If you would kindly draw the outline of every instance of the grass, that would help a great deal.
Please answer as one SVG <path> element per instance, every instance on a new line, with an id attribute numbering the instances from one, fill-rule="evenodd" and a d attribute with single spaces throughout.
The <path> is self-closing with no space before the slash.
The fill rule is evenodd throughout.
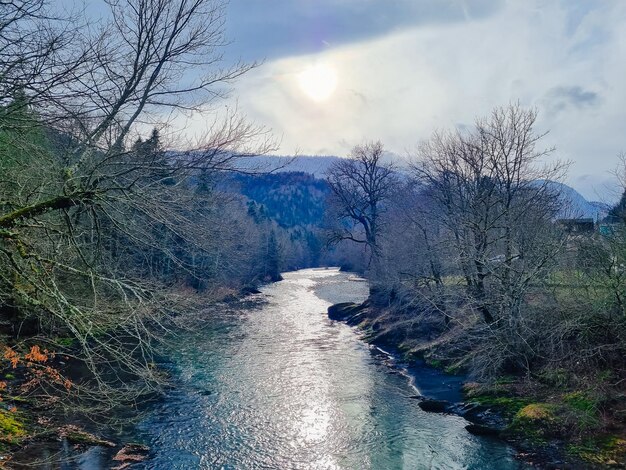
<path id="1" fill-rule="evenodd" d="M 520 436 L 534 445 L 542 446 L 547 443 L 548 439 L 558 433 L 558 426 L 559 420 L 556 413 L 556 406 L 545 403 L 530 403 L 518 410 L 513 419 L 507 431 L 510 434 Z"/>
<path id="2" fill-rule="evenodd" d="M 567 448 L 568 453 L 587 462 L 598 464 L 611 465 L 616 465 L 626 457 L 626 440 L 617 436 L 609 435 L 600 437 L 590 438 L 574 444 L 570 444 Z"/>
<path id="3" fill-rule="evenodd" d="M 549 383 L 552 391 L 561 390 L 561 392 L 538 400 L 538 396 L 524 397 L 512 395 L 510 384 L 515 384 L 515 377 L 501 377 L 487 390 L 479 384 L 471 383 L 465 384 L 465 393 L 469 400 L 494 409 L 507 419 L 509 424 L 505 434 L 516 440 L 521 440 L 537 448 L 544 448 L 552 439 L 566 440 L 565 452 L 571 457 L 591 464 L 620 465 L 626 461 L 626 439 L 616 435 L 602 435 L 603 424 L 602 411 L 602 396 L 593 390 L 566 390 L 568 381 L 561 370 L 552 370 L 549 375 L 542 376 L 542 383 Z"/>
<path id="4" fill-rule="evenodd" d="M 542 370 L 540 374 L 538 374 L 537 379 L 540 382 L 553 388 L 557 388 L 558 389 L 566 387 L 569 383 L 571 374 L 567 370 L 558 368 Z"/>
<path id="5" fill-rule="evenodd" d="M 441 369 L 444 367 L 444 363 L 440 360 L 431 358 L 426 356 L 425 360 L 426 364 L 434 368 Z"/>
<path id="6" fill-rule="evenodd" d="M 589 431 L 599 429 L 602 425 L 600 410 L 600 400 L 596 397 L 586 392 L 580 391 L 576 391 L 567 393 L 562 396 L 562 412 L 564 419 L 572 429 L 576 430 L 579 434 L 583 434 Z"/>
<path id="7" fill-rule="evenodd" d="M 25 437 L 27 433 L 25 428 L 25 424 L 21 421 L 19 413 L 0 409 L 0 442 L 9 443 L 13 444 L 18 442 L 21 438 Z"/>
<path id="8" fill-rule="evenodd" d="M 567 404 L 572 408 L 579 411 L 588 412 L 592 411 L 596 412 L 599 406 L 598 400 L 592 397 L 586 393 L 582 391 L 573 391 L 575 392 L 568 393 L 563 396 L 563 401 Z"/>
<path id="9" fill-rule="evenodd" d="M 495 408 L 502 413 L 505 417 L 510 418 L 516 416 L 519 411 L 529 404 L 530 400 L 526 398 L 520 397 L 500 396 L 489 394 L 484 395 L 480 395 L 472 398 L 472 401 L 482 405 Z"/>
<path id="10" fill-rule="evenodd" d="M 542 403 L 532 403 L 525 406 L 518 411 L 515 416 L 514 422 L 523 423 L 543 423 L 554 422 L 556 418 L 555 415 L 555 409 L 554 405 Z"/>
<path id="11" fill-rule="evenodd" d="M 70 347 L 75 343 L 75 339 L 70 337 L 59 337 L 55 339 L 56 343 L 62 346 L 69 347 Z"/>

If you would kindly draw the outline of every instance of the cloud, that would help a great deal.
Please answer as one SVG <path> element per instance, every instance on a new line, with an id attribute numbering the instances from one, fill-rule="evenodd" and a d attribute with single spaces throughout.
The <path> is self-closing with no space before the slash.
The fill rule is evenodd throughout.
<path id="1" fill-rule="evenodd" d="M 228 7 L 227 32 L 234 42 L 227 52 L 232 56 L 242 56 L 248 60 L 254 60 L 262 58 L 273 59 L 281 57 L 321 52 L 328 48 L 370 39 L 418 25 L 447 24 L 488 17 L 498 11 L 505 0 L 395 0 L 391 1 L 369 0 L 271 0 L 239 0 L 230 2 Z"/>
<path id="2" fill-rule="evenodd" d="M 596 92 L 585 89 L 579 86 L 558 86 L 550 89 L 546 94 L 544 105 L 548 112 L 554 114 L 567 110 L 567 108 L 572 107 L 580 109 L 585 108 L 591 108 L 599 106 L 601 99 L 600 95 Z"/>
<path id="3" fill-rule="evenodd" d="M 235 87 L 240 110 L 258 123 L 271 127 L 283 142 L 281 153 L 331 154 L 346 155 L 353 145 L 365 139 L 381 139 L 390 151 L 403 155 L 436 129 L 471 126 L 476 117 L 488 114 L 493 107 L 516 101 L 539 110 L 538 132 L 551 131 L 544 139 L 546 147 L 557 146 L 556 157 L 572 161 L 570 180 L 584 187 L 585 196 L 595 197 L 590 181 L 602 181 L 617 164 L 617 155 L 626 149 L 626 87 L 622 84 L 626 73 L 626 1 L 622 0 L 324 0 L 231 0 L 227 7 L 226 32 L 235 42 L 225 51 L 227 61 L 240 56 L 248 60 L 267 58 L 265 64 L 242 78 Z M 298 86 L 297 75 L 317 62 L 335 67 L 339 86 L 329 102 L 311 103 Z M 197 115 L 185 121 L 191 134 L 209 126 L 204 117 Z M 90 3 L 87 10 L 97 18 L 104 7 Z M 83 3 L 79 0 L 59 0 L 60 8 Z"/>

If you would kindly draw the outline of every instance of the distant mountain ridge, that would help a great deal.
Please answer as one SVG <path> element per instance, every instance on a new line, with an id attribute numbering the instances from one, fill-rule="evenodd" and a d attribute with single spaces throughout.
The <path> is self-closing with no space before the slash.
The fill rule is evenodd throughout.
<path id="1" fill-rule="evenodd" d="M 275 156 L 267 155 L 243 159 L 237 163 L 237 168 L 244 170 L 249 169 L 259 169 L 262 171 L 272 171 L 282 173 L 288 172 L 301 173 L 306 173 L 312 175 L 316 178 L 323 179 L 326 172 L 334 162 L 341 161 L 341 157 L 333 156 Z"/>
<path id="2" fill-rule="evenodd" d="M 581 194 L 573 188 L 563 183 L 557 182 L 550 182 L 550 185 L 554 187 L 555 191 L 559 193 L 565 205 L 560 216 L 562 218 L 569 218 L 573 219 L 580 218 L 589 218 L 595 221 L 603 219 L 608 213 L 610 206 L 604 203 L 596 201 L 589 201 Z"/>
<path id="3" fill-rule="evenodd" d="M 244 160 L 237 164 L 240 169 L 259 169 L 263 171 L 274 171 L 275 177 L 270 179 L 275 186 L 282 178 L 276 174 L 291 173 L 309 174 L 318 179 L 324 179 L 326 171 L 335 163 L 341 160 L 341 157 L 333 156 L 273 156 L 269 155 L 255 157 Z M 551 182 L 557 192 L 559 192 L 566 206 L 560 215 L 561 218 L 591 218 L 595 221 L 602 219 L 606 216 L 610 207 L 605 203 L 587 200 L 582 194 L 570 186 L 559 182 Z M 306 179 L 285 176 L 282 185 L 304 183 Z M 252 198 L 259 202 L 264 203 L 262 194 L 257 192 Z M 294 221 L 289 217 L 283 217 L 283 223 L 290 225 Z M 246 180 L 247 189 L 245 192 L 253 192 L 250 185 L 253 181 Z M 316 206 L 321 203 L 319 192 L 314 198 Z M 297 197 L 300 203 L 305 203 L 306 198 L 303 200 Z M 312 184 L 310 180 L 304 184 Z"/>

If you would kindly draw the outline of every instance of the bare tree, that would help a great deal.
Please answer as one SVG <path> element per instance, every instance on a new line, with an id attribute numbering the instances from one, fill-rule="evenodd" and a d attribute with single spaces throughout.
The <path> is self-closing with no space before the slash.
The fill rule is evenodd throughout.
<path id="1" fill-rule="evenodd" d="M 2 129 L 18 129 L 30 126 L 30 122 L 22 122 L 24 107 L 33 106 L 37 108 L 39 121 L 49 125 L 58 124 L 68 116 L 70 108 L 78 109 L 81 96 L 85 92 L 75 93 L 77 81 L 87 80 L 96 66 L 97 54 L 94 48 L 95 39 L 88 32 L 86 19 L 78 13 L 64 10 L 62 14 L 47 0 L 7 0 L 0 3 L 0 105 L 5 106 Z M 5 108 L 9 102 L 14 106 Z"/>
<path id="2" fill-rule="evenodd" d="M 477 120 L 474 129 L 468 132 L 439 133 L 421 147 L 418 161 L 413 164 L 413 174 L 427 189 L 427 193 L 439 208 L 446 236 L 454 250 L 458 273 L 463 276 L 465 293 L 470 307 L 479 312 L 490 327 L 503 333 L 500 348 L 509 353 L 500 356 L 523 358 L 525 351 L 531 354 L 525 341 L 525 318 L 522 313 L 532 287 L 543 279 L 562 251 L 564 244 L 553 223 L 563 205 L 556 183 L 562 176 L 567 165 L 560 162 L 547 165 L 543 162 L 553 150 L 537 148 L 543 135 L 535 132 L 536 112 L 516 105 L 495 109 L 489 118 Z"/>
<path id="3" fill-rule="evenodd" d="M 542 250 L 538 241 L 560 209 L 561 201 L 555 183 L 562 176 L 565 165 L 559 162 L 549 166 L 538 165 L 552 150 L 540 150 L 535 147 L 543 135 L 534 133 L 536 112 L 523 109 L 517 104 L 504 108 L 497 108 L 488 119 L 477 120 L 475 131 L 438 134 L 420 148 L 420 160 L 413 165 L 413 172 L 420 181 L 429 188 L 429 193 L 437 202 L 443 213 L 443 220 L 457 249 L 459 265 L 468 289 L 487 322 L 492 322 L 501 316 L 514 317 L 519 314 L 519 301 L 525 288 L 539 273 L 546 262 L 557 254 L 550 248 L 537 257 Z M 487 293 L 487 281 L 497 280 L 499 301 L 492 306 L 495 292 Z"/>
<path id="4" fill-rule="evenodd" d="M 227 93 L 229 83 L 255 65 L 238 63 L 222 69 L 224 3 L 212 0 L 111 0 L 111 22 L 96 30 L 48 16 L 44 0 L 17 0 L 3 3 L 0 18 L 0 96 L 5 106 L 0 116 L 0 303 L 36 322 L 38 331 L 63 331 L 79 344 L 78 357 L 91 369 L 92 377 L 79 394 L 86 397 L 92 392 L 105 407 L 121 395 L 129 397 L 160 381 L 152 365 L 152 345 L 162 334 L 169 314 L 181 300 L 159 277 L 149 277 L 123 262 L 125 256 L 156 251 L 172 266 L 191 273 L 198 263 L 187 258 L 185 250 L 192 246 L 207 254 L 215 243 L 212 231 L 200 228 L 203 221 L 215 224 L 215 197 L 194 193 L 194 179 L 203 173 L 215 174 L 232 168 L 238 159 L 266 152 L 273 144 L 265 131 L 233 114 L 214 126 L 204 139 L 184 152 L 151 151 L 143 154 L 129 145 L 147 124 L 161 124 L 171 111 L 210 111 L 210 104 Z M 111 379 L 111 365 L 144 380 L 137 384 Z M 61 351 L 63 345 L 44 335 L 39 338 Z M 17 337 L 24 335 L 18 323 L 13 333 Z"/>
<path id="5" fill-rule="evenodd" d="M 331 235 L 331 242 L 347 240 L 365 245 L 369 249 L 372 271 L 377 274 L 381 250 L 379 239 L 383 227 L 382 216 L 386 209 L 385 205 L 395 188 L 397 181 L 393 165 L 382 161 L 384 150 L 382 142 L 371 142 L 354 147 L 349 157 L 341 160 L 332 165 L 327 172 L 326 177 L 333 194 L 332 202 L 336 207 L 340 225 Z"/>

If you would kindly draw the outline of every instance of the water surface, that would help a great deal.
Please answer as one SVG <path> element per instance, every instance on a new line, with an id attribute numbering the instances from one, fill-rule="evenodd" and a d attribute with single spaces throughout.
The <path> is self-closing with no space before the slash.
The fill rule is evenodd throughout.
<path id="1" fill-rule="evenodd" d="M 171 358 L 175 375 L 181 384 L 162 401 L 140 426 L 142 436 L 152 448 L 153 459 L 133 468 L 166 469 L 456 469 L 504 470 L 518 468 L 509 448 L 500 441 L 473 436 L 464 429 L 466 422 L 461 417 L 423 412 L 409 396 L 417 393 L 406 377 L 389 369 L 347 325 L 329 320 L 325 312 L 331 303 L 363 300 L 367 294 L 367 283 L 334 269 L 316 269 L 287 273 L 284 281 L 264 287 L 256 305 L 227 312 L 208 314 L 207 328 L 181 335 Z"/>

